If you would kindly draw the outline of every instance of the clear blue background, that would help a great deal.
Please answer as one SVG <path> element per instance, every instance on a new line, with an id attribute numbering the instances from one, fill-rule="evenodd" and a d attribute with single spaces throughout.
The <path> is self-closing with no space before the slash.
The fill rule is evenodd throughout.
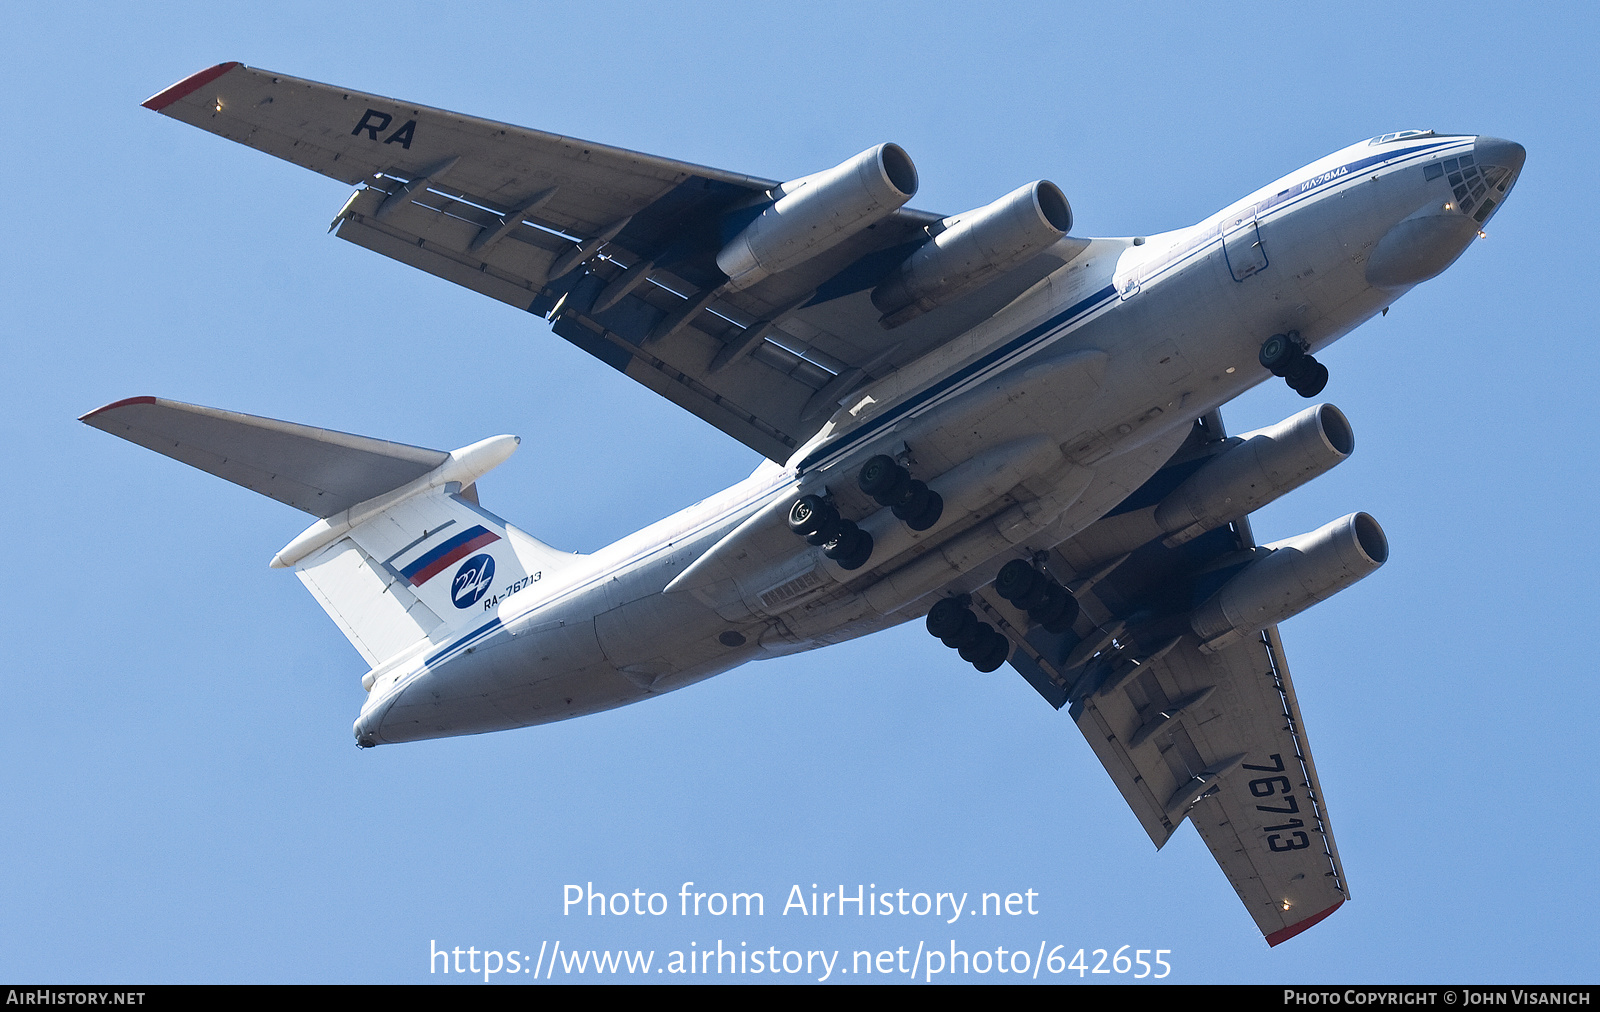
<path id="1" fill-rule="evenodd" d="M 61 982 L 428 981 L 428 944 L 498 949 L 734 946 L 856 950 L 904 946 L 1170 948 L 1174 981 L 1595 981 L 1596 555 L 1594 548 L 1596 25 L 1589 4 L 1099 5 L 328 4 L 323 3 L 19 6 L 0 42 L 5 179 L 3 441 L 9 480 L 0 856 L 0 979 Z M 306 522 L 304 515 L 78 424 L 75 416 L 112 399 L 148 393 L 449 449 L 501 431 L 524 435 L 521 452 L 481 485 L 485 504 L 558 546 L 589 551 L 734 482 L 757 463 L 751 452 L 550 335 L 544 322 L 324 235 L 345 186 L 138 108 L 143 98 L 208 65 L 230 61 L 774 178 L 810 173 L 884 139 L 904 145 L 922 173 L 917 206 L 955 213 L 1042 175 L 1069 194 L 1082 235 L 1144 234 L 1188 224 L 1285 172 L 1365 136 L 1411 127 L 1502 135 L 1527 145 L 1526 171 L 1486 242 L 1323 356 L 1359 441 L 1350 463 L 1256 515 L 1265 542 L 1364 508 L 1385 524 L 1394 553 L 1380 574 L 1283 628 L 1353 900 L 1318 928 L 1270 951 L 1192 829 L 1156 854 L 1075 728 L 1009 670 L 980 676 L 913 625 L 840 647 L 750 666 L 647 704 L 526 731 L 358 751 L 350 739 L 364 665 L 293 577 L 265 564 Z M 779 916 L 790 885 L 1037 893 L 1040 916 L 960 921 Z M 562 917 L 563 884 L 675 894 L 686 879 L 706 890 L 762 890 L 770 906 L 759 920 Z M 1277 421 L 1302 403 L 1274 382 L 1226 409 L 1234 431 Z"/>

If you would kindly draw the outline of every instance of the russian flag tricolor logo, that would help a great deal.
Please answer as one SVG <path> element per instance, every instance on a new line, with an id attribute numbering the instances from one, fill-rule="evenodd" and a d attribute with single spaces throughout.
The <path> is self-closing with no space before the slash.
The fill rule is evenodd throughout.
<path id="1" fill-rule="evenodd" d="M 428 551 L 399 571 L 413 587 L 418 587 L 459 560 L 487 545 L 499 540 L 501 536 L 478 524 L 450 538 Z"/>

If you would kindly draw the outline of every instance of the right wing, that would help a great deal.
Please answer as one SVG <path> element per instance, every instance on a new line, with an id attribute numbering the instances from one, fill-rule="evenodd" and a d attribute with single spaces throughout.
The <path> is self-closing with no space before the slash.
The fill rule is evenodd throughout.
<path id="1" fill-rule="evenodd" d="M 349 198 L 332 225 L 342 238 L 551 320 L 555 333 L 780 463 L 821 426 L 850 392 L 938 346 L 985 318 L 1061 264 L 1044 255 L 968 297 L 886 332 L 867 292 L 920 242 L 940 216 L 903 208 L 811 260 L 741 291 L 727 289 L 715 262 L 717 250 L 769 203 L 774 181 L 652 156 L 225 63 L 196 74 L 146 101 L 148 108 L 361 188 Z"/>
<path id="2" fill-rule="evenodd" d="M 1187 612 L 1253 558 L 1256 548 L 1246 519 L 1222 526 L 1171 549 L 1158 538 L 1128 552 L 1117 525 L 1130 526 L 1223 445 L 1220 418 L 1213 412 L 1163 470 L 1105 519 L 1052 551 L 1047 567 L 1077 598 L 1084 611 L 1073 629 L 1053 636 L 987 586 L 971 595 L 978 615 L 1005 634 L 1013 645 L 1010 663 L 1056 708 L 1065 707 L 1158 849 L 1186 819 L 1192 821 L 1270 945 L 1277 945 L 1329 916 L 1349 895 L 1277 627 L 1209 651 L 1186 628 L 1149 617 Z"/>

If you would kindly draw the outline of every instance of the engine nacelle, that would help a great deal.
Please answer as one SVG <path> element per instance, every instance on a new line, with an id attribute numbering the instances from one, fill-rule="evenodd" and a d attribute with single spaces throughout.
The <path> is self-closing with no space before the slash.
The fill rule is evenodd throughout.
<path id="1" fill-rule="evenodd" d="M 1354 513 L 1303 535 L 1265 546 L 1270 552 L 1252 562 L 1191 614 L 1190 627 L 1201 640 L 1201 651 L 1213 652 L 1310 608 L 1373 572 L 1388 559 L 1388 543 L 1380 525 L 1367 513 Z"/>
<path id="2" fill-rule="evenodd" d="M 890 329 L 988 283 L 1003 273 L 1021 265 L 1066 235 L 1072 227 L 1072 209 L 1059 188 L 1051 182 L 1041 180 L 1028 184 L 990 204 L 941 221 L 942 229 L 897 267 L 871 294 L 872 301 L 883 315 L 879 322 Z"/>
<path id="3" fill-rule="evenodd" d="M 916 193 L 919 178 L 910 157 L 897 145 L 888 143 L 869 149 L 835 167 L 782 184 L 775 192 L 777 199 L 721 249 L 716 258 L 718 268 L 729 277 L 728 286 L 736 290 L 748 288 L 770 276 L 812 258 L 893 213 Z"/>
<path id="4" fill-rule="evenodd" d="M 1217 455 L 1160 502 L 1154 516 L 1157 525 L 1171 535 L 1163 542 L 1170 547 L 1185 543 L 1198 535 L 1246 515 L 1330 470 L 1349 456 L 1354 448 L 1353 430 L 1344 414 L 1331 404 L 1320 404 L 1305 410 L 1277 424 L 1242 436 L 1243 441 Z"/>

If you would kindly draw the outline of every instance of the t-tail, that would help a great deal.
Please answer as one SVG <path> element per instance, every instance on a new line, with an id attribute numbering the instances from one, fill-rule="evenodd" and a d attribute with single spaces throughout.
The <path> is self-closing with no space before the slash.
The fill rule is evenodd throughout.
<path id="1" fill-rule="evenodd" d="M 449 453 L 148 396 L 116 402 L 81 416 L 86 423 L 302 510 L 320 518 L 273 557 L 272 567 L 290 567 L 374 670 L 446 639 L 496 607 L 507 596 L 582 558 L 551 548 L 478 505 L 475 481 L 511 456 L 521 439 L 501 434 Z"/>

